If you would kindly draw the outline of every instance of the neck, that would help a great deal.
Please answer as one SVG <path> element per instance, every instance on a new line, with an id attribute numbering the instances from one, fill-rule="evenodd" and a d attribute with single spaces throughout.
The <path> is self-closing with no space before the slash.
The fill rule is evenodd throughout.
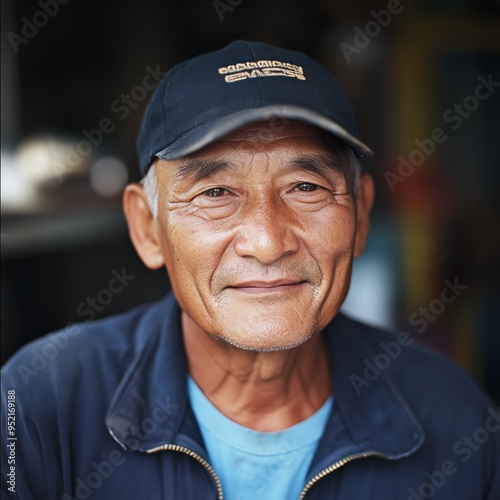
<path id="1" fill-rule="evenodd" d="M 263 432 L 269 432 L 285 429 L 307 418 L 316 412 L 325 402 L 332 391 L 330 369 L 324 338 L 319 333 L 300 346 L 289 350 L 272 352 L 259 352 L 242 350 L 215 339 L 198 327 L 187 314 L 182 313 L 182 326 L 185 346 L 190 374 L 207 398 L 226 416 L 240 425 Z"/>

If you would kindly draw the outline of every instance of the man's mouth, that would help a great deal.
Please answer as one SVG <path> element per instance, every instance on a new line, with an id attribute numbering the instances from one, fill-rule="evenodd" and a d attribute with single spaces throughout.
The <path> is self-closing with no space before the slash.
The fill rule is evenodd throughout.
<path id="1" fill-rule="evenodd" d="M 284 279 L 277 279 L 279 280 L 266 281 L 254 280 L 242 282 L 228 286 L 227 289 L 235 290 L 236 291 L 251 294 L 259 294 L 282 293 L 296 290 L 302 285 L 306 283 L 306 280 Z"/>

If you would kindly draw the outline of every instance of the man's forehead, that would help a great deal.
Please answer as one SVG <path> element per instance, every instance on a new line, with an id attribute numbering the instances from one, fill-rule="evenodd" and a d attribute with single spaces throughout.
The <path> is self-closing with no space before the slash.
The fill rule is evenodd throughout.
<path id="1" fill-rule="evenodd" d="M 339 139 L 319 128 L 309 124 L 297 121 L 285 119 L 278 119 L 267 121 L 257 122 L 243 126 L 191 155 L 180 159 L 171 161 L 157 160 L 158 163 L 170 164 L 174 171 L 191 170 L 190 165 L 200 164 L 197 160 L 209 159 L 224 156 L 230 159 L 235 152 L 259 151 L 264 152 L 276 148 L 292 148 L 298 157 L 302 154 L 327 153 L 333 157 L 339 164 L 344 163 L 346 146 Z"/>

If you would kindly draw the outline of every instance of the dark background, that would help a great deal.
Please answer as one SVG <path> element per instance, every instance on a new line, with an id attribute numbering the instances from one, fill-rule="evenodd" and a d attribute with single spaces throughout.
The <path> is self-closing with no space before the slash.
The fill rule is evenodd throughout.
<path id="1" fill-rule="evenodd" d="M 448 353 L 468 370 L 496 400 L 500 400 L 499 361 L 499 195 L 499 176 L 500 88 L 491 94 L 454 129 L 444 118 L 446 111 L 473 95 L 480 76 L 500 82 L 500 5 L 498 1 L 401 1 L 398 13 L 383 27 L 374 25 L 374 15 L 397 1 L 330 1 L 239 0 L 164 2 L 153 1 L 71 0 L 66 3 L 2 0 L 2 362 L 25 342 L 74 322 L 88 319 L 78 306 L 107 287 L 113 271 L 126 270 L 134 279 L 95 314 L 99 318 L 163 296 L 169 285 L 164 271 L 149 272 L 138 259 L 128 239 L 119 195 L 101 196 L 90 183 L 93 163 L 108 158 L 96 172 L 106 175 L 110 156 L 124 166 L 131 181 L 139 180 L 134 143 L 147 98 L 134 101 L 125 118 L 113 111 L 113 102 L 140 85 L 149 67 L 164 70 L 186 58 L 221 47 L 237 38 L 262 41 L 305 52 L 327 66 L 344 87 L 356 111 L 361 136 L 377 153 L 364 167 L 374 175 L 378 189 L 371 238 L 365 256 L 356 264 L 348 311 L 374 323 L 410 332 L 415 338 Z M 75 146 L 85 138 L 83 130 L 95 130 L 106 117 L 115 126 L 82 162 L 60 178 L 56 175 L 56 147 Z M 414 141 L 428 138 L 437 126 L 446 131 L 447 139 L 391 191 L 387 178 L 417 147 Z M 468 287 L 454 302 L 442 308 L 434 302 L 435 317 L 420 334 L 410 320 L 412 314 L 439 298 L 446 278 Z M 356 34 L 359 44 L 347 58 L 340 44 L 355 45 Z M 41 25 L 34 36 L 25 25 L 36 21 Z M 42 3 L 53 13 L 44 20 Z M 364 42 L 359 32 L 371 34 Z"/>

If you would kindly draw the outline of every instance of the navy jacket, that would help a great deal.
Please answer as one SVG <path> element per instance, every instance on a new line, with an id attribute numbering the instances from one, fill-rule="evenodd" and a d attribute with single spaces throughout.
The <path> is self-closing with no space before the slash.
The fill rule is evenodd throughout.
<path id="1" fill-rule="evenodd" d="M 2 490 L 8 497 L 25 500 L 86 499 L 98 500 L 213 499 L 224 498 L 218 478 L 210 464 L 196 420 L 189 405 L 186 390 L 186 363 L 180 330 L 180 311 L 172 295 L 165 299 L 104 320 L 73 326 L 23 347 L 4 367 L 2 381 Z M 438 354 L 412 344 L 408 336 L 397 337 L 338 315 L 325 331 L 333 371 L 334 407 L 307 476 L 301 498 L 312 499 L 361 500 L 443 499 L 500 500 L 500 409 L 493 405 L 462 370 Z"/>

